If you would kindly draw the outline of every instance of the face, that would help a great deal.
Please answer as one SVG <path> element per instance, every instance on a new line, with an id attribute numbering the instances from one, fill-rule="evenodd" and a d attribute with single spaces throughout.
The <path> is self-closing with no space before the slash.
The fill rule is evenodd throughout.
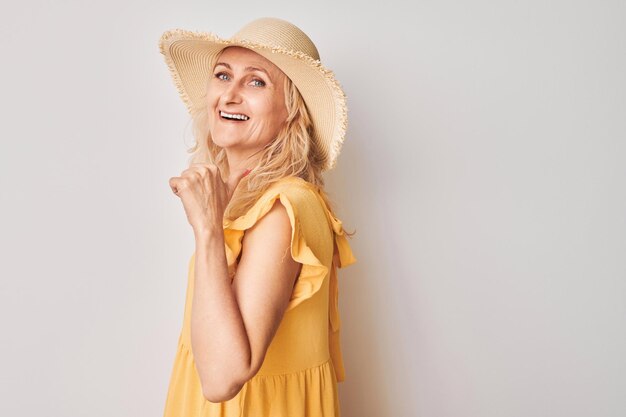
<path id="1" fill-rule="evenodd" d="M 255 52 L 243 47 L 229 47 L 224 49 L 215 66 L 207 85 L 207 108 L 211 135 L 215 144 L 226 149 L 227 153 L 236 154 L 241 158 L 252 154 L 274 140 L 288 115 L 284 97 L 284 83 L 286 75 L 270 61 Z M 232 115 L 243 115 L 245 120 L 226 118 L 222 112 Z"/>

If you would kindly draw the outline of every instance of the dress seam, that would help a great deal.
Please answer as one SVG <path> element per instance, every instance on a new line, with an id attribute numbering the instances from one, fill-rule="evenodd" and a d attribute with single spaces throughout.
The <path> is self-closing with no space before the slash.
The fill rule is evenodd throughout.
<path id="1" fill-rule="evenodd" d="M 285 376 L 307 372 L 313 369 L 321 367 L 331 362 L 333 357 L 329 357 L 317 365 L 313 365 L 309 367 L 292 372 L 288 372 L 272 374 L 258 374 L 254 375 L 251 379 L 260 378 L 264 378 L 281 376 Z M 188 353 L 192 354 L 192 349 L 188 346 L 181 340 L 179 343 L 180 347 L 182 347 L 189 352 Z"/>
<path id="2" fill-rule="evenodd" d="M 322 362 L 316 365 L 311 366 L 307 368 L 301 369 L 294 372 L 288 372 L 272 374 L 265 374 L 261 375 L 257 373 L 252 379 L 257 378 L 277 377 L 282 376 L 287 376 L 301 373 L 305 373 L 313 369 L 322 367 L 323 366 L 332 361 L 330 357 L 328 358 Z"/>

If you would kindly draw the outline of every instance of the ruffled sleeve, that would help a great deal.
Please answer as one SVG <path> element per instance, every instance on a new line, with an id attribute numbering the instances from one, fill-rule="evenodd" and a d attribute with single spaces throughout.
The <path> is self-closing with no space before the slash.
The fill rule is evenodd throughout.
<path id="1" fill-rule="evenodd" d="M 302 269 L 296 282 L 286 310 L 287 312 L 315 294 L 321 288 L 323 281 L 329 270 L 317 257 L 305 239 L 300 222 L 300 215 L 298 211 L 300 204 L 297 193 L 289 189 L 279 188 L 267 192 L 250 208 L 246 214 L 232 221 L 224 218 L 224 228 L 227 260 L 231 279 L 235 274 L 237 259 L 241 251 L 244 231 L 250 228 L 272 208 L 278 198 L 286 209 L 292 226 L 291 239 L 291 254 L 294 260 L 302 264 Z"/>

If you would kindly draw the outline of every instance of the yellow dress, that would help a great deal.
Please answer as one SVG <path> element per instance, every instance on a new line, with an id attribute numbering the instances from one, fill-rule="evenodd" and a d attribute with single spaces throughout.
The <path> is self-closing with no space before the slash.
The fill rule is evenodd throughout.
<path id="1" fill-rule="evenodd" d="M 267 190 L 245 214 L 232 221 L 224 220 L 225 249 L 231 281 L 235 274 L 244 232 L 269 211 L 277 198 L 286 207 L 292 227 L 291 252 L 293 258 L 303 264 L 285 313 L 268 350 L 262 366 L 257 374 L 245 384 L 239 393 L 229 401 L 214 403 L 204 399 L 190 344 L 190 319 L 194 282 L 194 254 L 188 263 L 188 280 L 183 325 L 179 339 L 166 400 L 164 417 L 340 417 L 337 382 L 344 380 L 345 374 L 340 343 L 340 322 L 338 306 L 337 268 L 342 268 L 356 262 L 343 230 L 341 221 L 335 217 L 318 193 L 316 186 L 298 177 L 291 176 L 282 179 Z"/>

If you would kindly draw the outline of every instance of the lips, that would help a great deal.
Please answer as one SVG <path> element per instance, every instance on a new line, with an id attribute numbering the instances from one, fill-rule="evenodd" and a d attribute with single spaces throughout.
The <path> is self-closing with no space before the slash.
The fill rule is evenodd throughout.
<path id="1" fill-rule="evenodd" d="M 242 122 L 246 121 L 250 119 L 250 117 L 242 113 L 231 112 L 227 112 L 219 110 L 218 111 L 218 115 L 221 119 L 225 121 Z M 241 115 L 246 117 L 246 119 L 231 117 L 226 117 L 221 114 L 223 113 L 221 112 L 226 113 L 233 115 Z"/>

